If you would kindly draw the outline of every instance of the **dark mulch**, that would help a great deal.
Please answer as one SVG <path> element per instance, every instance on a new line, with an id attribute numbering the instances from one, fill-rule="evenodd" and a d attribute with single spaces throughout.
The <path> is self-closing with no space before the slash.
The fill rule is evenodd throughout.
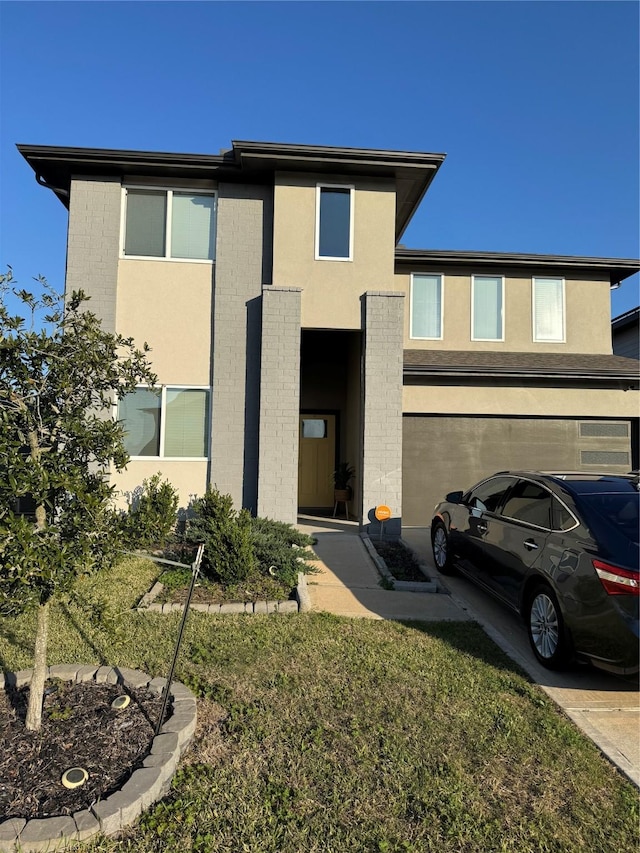
<path id="1" fill-rule="evenodd" d="M 421 582 L 428 582 L 429 580 L 422 572 L 414 555 L 400 542 L 371 540 L 377 552 L 384 560 L 390 572 L 396 580 L 402 581 Z"/>
<path id="2" fill-rule="evenodd" d="M 13 817 L 32 818 L 68 815 L 85 808 L 121 788 L 149 752 L 163 700 L 146 689 L 130 690 L 121 685 L 56 681 L 46 682 L 41 731 L 29 732 L 24 726 L 29 688 L 11 689 L 0 692 L 0 819 Z M 61 784 L 62 773 L 72 767 L 83 767 L 89 774 L 88 782 L 76 789 L 68 790 Z M 124 693 L 132 697 L 129 706 L 122 710 L 112 710 L 112 699 Z"/>

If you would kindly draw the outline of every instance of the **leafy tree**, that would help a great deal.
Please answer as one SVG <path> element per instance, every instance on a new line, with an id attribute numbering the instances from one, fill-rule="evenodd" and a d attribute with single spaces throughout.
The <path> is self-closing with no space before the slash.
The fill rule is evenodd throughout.
<path id="1" fill-rule="evenodd" d="M 142 383 L 155 384 L 147 359 L 148 346 L 136 349 L 132 339 L 104 331 L 96 315 L 86 310 L 87 296 L 81 291 L 75 292 L 65 301 L 41 277 L 36 280 L 42 293 L 38 295 L 15 288 L 11 268 L 0 277 L 0 611 L 10 613 L 36 606 L 38 614 L 33 673 L 26 724 L 32 731 L 40 728 L 45 677 L 49 603 L 54 595 L 69 589 L 79 574 L 105 564 L 116 553 L 117 517 L 111 506 L 112 490 L 105 476 L 110 467 L 120 471 L 129 460 L 123 444 L 123 428 L 113 416 L 113 403 Z M 10 292 L 17 298 L 26 317 L 13 316 L 7 305 Z"/>

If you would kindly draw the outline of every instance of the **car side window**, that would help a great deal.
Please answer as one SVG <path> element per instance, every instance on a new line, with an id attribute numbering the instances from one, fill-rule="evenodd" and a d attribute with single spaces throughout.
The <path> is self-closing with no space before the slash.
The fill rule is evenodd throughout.
<path id="1" fill-rule="evenodd" d="M 470 508 L 482 511 L 496 512 L 502 501 L 504 495 L 507 490 L 513 483 L 513 479 L 506 477 L 496 477 L 488 480 L 480 484 L 471 491 L 467 496 L 465 502 Z"/>
<path id="2" fill-rule="evenodd" d="M 551 529 L 551 518 L 552 496 L 550 492 L 537 484 L 526 480 L 519 480 L 508 495 L 502 510 L 502 515 L 507 518 L 522 521 L 532 525 L 547 529 Z"/>
<path id="3" fill-rule="evenodd" d="M 560 531 L 569 531 L 577 525 L 577 520 L 569 511 L 555 496 L 552 501 L 552 529 Z"/>

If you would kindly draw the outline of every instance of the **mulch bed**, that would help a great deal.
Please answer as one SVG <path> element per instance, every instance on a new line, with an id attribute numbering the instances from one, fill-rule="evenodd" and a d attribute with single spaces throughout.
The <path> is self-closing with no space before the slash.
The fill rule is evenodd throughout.
<path id="1" fill-rule="evenodd" d="M 381 541 L 371 540 L 377 552 L 384 560 L 390 572 L 396 580 L 402 581 L 419 582 L 427 583 L 430 580 L 422 573 L 414 556 L 401 542 Z"/>
<path id="2" fill-rule="evenodd" d="M 163 699 L 146 689 L 130 690 L 122 685 L 100 684 L 93 682 L 76 683 L 56 680 L 46 683 L 41 731 L 27 732 L 24 723 L 30 688 L 10 689 L 0 692 L 0 818 L 38 818 L 69 815 L 90 806 L 120 789 L 149 753 Z M 62 773 L 72 767 L 82 767 L 90 774 L 87 783 L 70 791 L 61 784 Z M 125 693 L 132 698 L 124 710 L 113 710 L 110 705 L 114 698 Z"/>

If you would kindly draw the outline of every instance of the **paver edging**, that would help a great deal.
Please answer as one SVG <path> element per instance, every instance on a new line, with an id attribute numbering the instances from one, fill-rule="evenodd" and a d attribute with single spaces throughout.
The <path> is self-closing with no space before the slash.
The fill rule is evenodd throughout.
<path id="1" fill-rule="evenodd" d="M 294 598 L 286 600 L 262 600 L 254 602 L 226 602 L 222 604 L 216 604 L 190 603 L 189 610 L 193 612 L 202 612 L 216 615 L 239 614 L 282 614 L 302 611 L 310 609 L 306 584 L 306 576 L 302 573 L 298 573 L 298 584 L 294 589 Z M 184 611 L 184 604 L 166 602 L 161 604 L 155 600 L 161 593 L 165 587 L 158 580 L 149 591 L 143 595 L 135 609 L 138 613 L 151 612 L 163 614 Z"/>
<path id="2" fill-rule="evenodd" d="M 378 553 L 370 537 L 365 533 L 361 533 L 360 535 L 369 556 L 380 574 L 391 586 L 392 591 L 404 591 L 435 594 L 443 591 L 439 586 L 437 582 L 430 579 L 424 582 L 419 582 L 401 581 L 396 579 L 389 570 L 385 561 Z M 418 558 L 412 548 L 403 540 L 399 538 L 399 542 L 416 557 L 420 571 L 424 574 L 426 578 L 429 578 L 428 569 Z"/>
<path id="3" fill-rule="evenodd" d="M 35 853 L 39 851 L 62 850 L 71 845 L 91 838 L 101 832 L 110 835 L 120 831 L 136 819 L 142 812 L 167 793 L 178 762 L 194 734 L 197 716 L 196 699 L 189 689 L 179 682 L 171 682 L 171 693 L 173 712 L 153 739 L 149 753 L 145 758 L 142 767 L 135 770 L 119 790 L 88 808 L 70 815 L 27 820 L 12 818 L 0 822 L 0 853 Z M 56 665 L 47 668 L 47 677 L 79 682 L 92 680 L 98 683 L 121 684 L 131 689 L 146 688 L 160 696 L 166 685 L 166 678 L 153 678 L 138 670 L 117 667 L 76 665 Z M 10 686 L 23 686 L 30 683 L 32 670 L 24 670 L 16 673 L 0 674 L 0 689 Z"/>

